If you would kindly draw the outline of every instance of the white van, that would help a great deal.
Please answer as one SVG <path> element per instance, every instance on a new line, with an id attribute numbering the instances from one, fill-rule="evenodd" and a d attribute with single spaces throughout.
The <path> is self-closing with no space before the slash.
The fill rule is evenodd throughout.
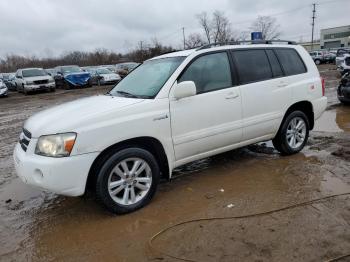
<path id="1" fill-rule="evenodd" d="M 97 197 L 112 213 L 128 213 L 146 205 L 154 195 L 161 176 L 171 178 L 173 169 L 186 163 L 261 141 L 272 140 L 276 149 L 284 155 L 294 154 L 302 150 L 308 139 L 309 131 L 313 129 L 315 120 L 321 116 L 327 105 L 324 83 L 312 59 L 303 47 L 293 44 L 273 44 L 267 41 L 262 44 L 207 45 L 201 48 L 166 54 L 146 61 L 121 81 L 107 94 L 81 99 L 50 108 L 31 117 L 26 121 L 18 143 L 15 148 L 14 159 L 17 172 L 23 182 L 64 195 L 78 196 L 83 194 L 88 186 L 95 189 Z"/>

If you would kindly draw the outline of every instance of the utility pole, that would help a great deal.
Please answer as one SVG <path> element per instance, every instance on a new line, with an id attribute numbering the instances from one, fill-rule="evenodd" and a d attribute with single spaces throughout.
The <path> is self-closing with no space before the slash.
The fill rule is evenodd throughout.
<path id="1" fill-rule="evenodd" d="M 143 41 L 140 41 L 140 45 L 141 57 L 142 62 L 143 60 Z"/>
<path id="2" fill-rule="evenodd" d="M 314 39 L 314 27 L 315 21 L 316 15 L 315 17 L 316 9 L 316 5 L 315 3 L 312 4 L 313 6 L 312 14 L 313 12 L 312 19 L 312 31 L 311 46 L 311 51 L 313 51 Z"/>
<path id="3" fill-rule="evenodd" d="M 183 46 L 184 46 L 183 48 L 185 51 L 186 47 L 185 40 L 186 42 L 185 37 L 185 29 L 186 28 L 182 27 L 183 37 Z"/>

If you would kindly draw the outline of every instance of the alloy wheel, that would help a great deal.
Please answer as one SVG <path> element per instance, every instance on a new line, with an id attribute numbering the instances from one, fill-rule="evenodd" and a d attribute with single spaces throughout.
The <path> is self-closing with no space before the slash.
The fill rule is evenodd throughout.
<path id="1" fill-rule="evenodd" d="M 295 117 L 289 122 L 286 133 L 286 137 L 288 145 L 293 149 L 297 149 L 298 148 L 304 143 L 306 135 L 306 124 L 303 118 L 299 117 Z"/>
<path id="2" fill-rule="evenodd" d="M 147 194 L 151 187 L 152 183 L 152 172 L 150 167 L 148 163 L 144 160 L 140 158 L 128 158 L 121 161 L 114 167 L 109 176 L 108 181 L 108 189 L 110 197 L 117 203 L 121 205 L 131 205 L 137 203 L 143 199 Z"/>

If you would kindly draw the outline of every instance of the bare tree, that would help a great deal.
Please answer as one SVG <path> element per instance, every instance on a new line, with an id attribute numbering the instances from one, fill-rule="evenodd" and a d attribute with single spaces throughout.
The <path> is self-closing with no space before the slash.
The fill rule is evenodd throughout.
<path id="1" fill-rule="evenodd" d="M 252 30 L 255 31 L 262 32 L 262 37 L 265 41 L 265 39 L 271 40 L 279 38 L 281 34 L 279 30 L 279 24 L 277 24 L 277 20 L 275 18 L 268 16 L 259 16 L 253 23 L 251 27 Z"/>
<path id="2" fill-rule="evenodd" d="M 232 40 L 233 40 L 233 35 L 230 22 L 223 12 L 217 10 L 212 14 L 212 18 L 209 18 L 206 12 L 204 12 L 196 16 L 198 20 L 200 25 L 205 33 L 205 37 L 208 43 L 212 43 L 225 42 Z"/>
<path id="3" fill-rule="evenodd" d="M 213 13 L 212 24 L 212 38 L 214 43 L 222 42 L 226 42 L 234 39 L 231 38 L 233 37 L 230 23 L 228 19 L 224 14 L 224 13 L 217 10 Z"/>
<path id="4" fill-rule="evenodd" d="M 206 12 L 202 12 L 202 13 L 197 15 L 197 18 L 201 27 L 203 28 L 205 35 L 206 38 L 208 43 L 210 44 L 211 43 L 212 27 L 211 22 Z"/>
<path id="5" fill-rule="evenodd" d="M 190 49 L 198 47 L 202 45 L 203 45 L 203 41 L 200 34 L 198 33 L 191 33 L 186 39 L 185 43 L 185 47 L 186 49 Z"/>

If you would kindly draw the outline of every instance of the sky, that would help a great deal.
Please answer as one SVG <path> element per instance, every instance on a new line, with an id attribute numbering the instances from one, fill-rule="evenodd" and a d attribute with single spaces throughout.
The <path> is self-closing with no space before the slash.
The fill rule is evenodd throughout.
<path id="1" fill-rule="evenodd" d="M 117 52 L 125 53 L 135 48 L 142 41 L 145 46 L 154 38 L 163 44 L 181 48 L 182 44 L 182 27 L 185 27 L 185 36 L 194 33 L 202 33 L 195 15 L 204 12 L 210 14 L 216 10 L 222 11 L 229 19 L 234 31 L 250 31 L 251 23 L 260 15 L 272 15 L 280 26 L 281 39 L 311 41 L 311 28 L 312 4 L 315 0 L 206 0 L 105 0 L 0 0 L 0 57 L 10 54 L 44 57 L 54 57 L 70 51 L 92 51 L 99 48 L 103 48 Z M 346 25 L 350 25 L 350 0 L 318 0 L 316 7 L 315 34 L 319 38 L 320 29 Z"/>

